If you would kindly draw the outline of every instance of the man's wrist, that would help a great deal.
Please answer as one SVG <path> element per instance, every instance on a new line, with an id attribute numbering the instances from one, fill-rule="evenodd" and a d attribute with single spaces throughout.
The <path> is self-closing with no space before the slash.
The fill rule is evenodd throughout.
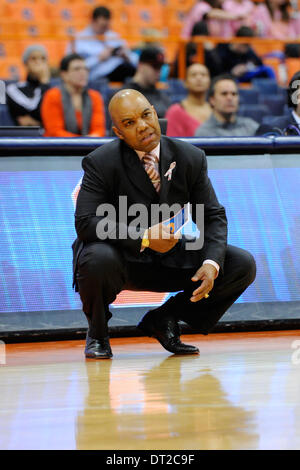
<path id="1" fill-rule="evenodd" d="M 220 267 L 215 261 L 208 259 L 207 259 L 203 262 L 203 266 L 205 264 L 210 264 L 214 266 L 217 272 L 216 277 L 218 276 Z"/>

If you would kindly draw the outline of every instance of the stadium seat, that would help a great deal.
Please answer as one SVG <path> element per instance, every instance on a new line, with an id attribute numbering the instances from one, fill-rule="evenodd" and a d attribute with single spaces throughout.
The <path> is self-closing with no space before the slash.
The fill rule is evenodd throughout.
<path id="1" fill-rule="evenodd" d="M 18 57 L 13 57 L 7 58 L 0 60 L 0 79 L 5 80 L 23 80 L 25 77 L 25 71 L 20 59 L 19 55 Z"/>
<path id="2" fill-rule="evenodd" d="M 0 126 L 13 126 L 15 125 L 11 117 L 6 104 L 0 104 Z"/>
<path id="3" fill-rule="evenodd" d="M 130 5 L 125 9 L 128 20 L 128 24 L 130 29 L 130 35 L 136 35 L 140 36 L 144 34 L 145 30 L 150 29 L 162 30 L 164 26 L 163 17 L 163 7 L 159 6 L 143 6 Z"/>
<path id="4" fill-rule="evenodd" d="M 269 113 L 267 106 L 260 104 L 256 104 L 252 105 L 248 104 L 249 105 L 241 105 L 238 113 L 240 116 L 249 117 L 255 120 L 256 122 L 261 123 L 264 116 L 268 115 Z"/>
<path id="5" fill-rule="evenodd" d="M 22 50 L 22 48 L 19 40 L 4 40 L 6 41 L 1 40 L 0 43 L 0 56 L 1 60 L 7 58 L 21 56 Z"/>
<path id="6" fill-rule="evenodd" d="M 286 66 L 287 76 L 287 82 L 289 82 L 295 73 L 300 71 L 300 62 L 299 58 L 287 58 L 285 62 Z"/>
<path id="7" fill-rule="evenodd" d="M 259 100 L 260 104 L 262 104 L 268 107 L 269 113 L 269 114 L 276 115 L 281 115 L 283 114 L 284 106 L 286 102 L 286 100 L 283 96 L 279 95 L 274 95 L 276 96 L 270 95 L 261 95 Z"/>
<path id="8" fill-rule="evenodd" d="M 169 92 L 171 95 L 174 94 L 183 94 L 187 92 L 186 88 L 185 88 L 183 80 L 172 78 L 168 80 L 169 86 Z"/>
<path id="9" fill-rule="evenodd" d="M 262 118 L 262 124 L 264 124 L 268 125 L 273 126 L 277 119 L 284 116 L 284 114 L 276 115 L 268 115 L 270 114 L 266 115 Z"/>
<path id="10" fill-rule="evenodd" d="M 30 3 L 24 1 L 17 3 L 9 3 L 6 10 L 6 17 L 11 19 L 17 22 L 37 22 L 41 21 L 42 22 L 46 21 L 49 16 L 49 12 L 51 9 L 48 5 L 39 3 L 30 2 Z"/>
<path id="11" fill-rule="evenodd" d="M 259 91 L 258 89 L 253 87 L 254 88 L 240 88 L 239 90 L 240 100 L 241 104 L 254 104 L 259 102 Z"/>
<path id="12" fill-rule="evenodd" d="M 87 5 L 80 2 L 79 4 L 72 4 L 60 6 L 60 5 L 54 8 L 49 8 L 49 18 L 56 21 L 65 22 L 72 22 L 78 20 L 85 20 L 88 22 L 90 18 L 92 7 L 87 6 Z"/>
<path id="13" fill-rule="evenodd" d="M 262 78 L 256 78 L 252 80 L 253 87 L 254 86 L 258 88 L 260 93 L 262 94 L 266 94 L 270 95 L 271 94 L 276 95 L 277 93 L 279 88 L 277 83 L 276 80 L 272 79 Z"/>

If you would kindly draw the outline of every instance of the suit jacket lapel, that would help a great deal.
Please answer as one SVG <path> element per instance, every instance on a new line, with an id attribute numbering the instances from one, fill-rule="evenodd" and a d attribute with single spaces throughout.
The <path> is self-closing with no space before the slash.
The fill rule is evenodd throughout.
<path id="1" fill-rule="evenodd" d="M 174 154 L 170 150 L 166 141 L 162 136 L 161 140 L 159 165 L 160 169 L 161 187 L 159 197 L 159 203 L 167 202 L 167 198 L 170 187 L 172 183 L 172 178 L 169 180 L 165 175 L 169 168 L 171 163 L 175 161 Z M 172 173 L 172 177 L 176 171 L 176 166 Z"/>
<path id="2" fill-rule="evenodd" d="M 151 198 L 157 195 L 156 191 L 139 158 L 136 152 L 125 144 L 124 145 L 124 156 L 123 160 L 127 175 L 132 184 L 140 191 L 144 194 Z"/>

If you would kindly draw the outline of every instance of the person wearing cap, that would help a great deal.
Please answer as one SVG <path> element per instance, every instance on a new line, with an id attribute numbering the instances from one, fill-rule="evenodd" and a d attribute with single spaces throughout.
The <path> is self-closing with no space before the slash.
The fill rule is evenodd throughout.
<path id="1" fill-rule="evenodd" d="M 164 54 L 158 47 L 146 47 L 141 52 L 136 72 L 132 79 L 125 83 L 125 89 L 134 89 L 142 93 L 155 108 L 159 118 L 163 118 L 165 115 L 167 110 L 171 105 L 170 97 L 163 91 L 156 88 L 156 85 L 159 80 L 161 68 L 165 62 Z"/>
<path id="2" fill-rule="evenodd" d="M 48 62 L 48 55 L 44 46 L 35 44 L 25 49 L 22 59 L 27 72 L 27 76 L 25 82 L 12 83 L 7 86 L 6 91 L 6 100 L 9 112 L 15 124 L 22 126 L 40 126 L 41 122 L 40 107 L 42 98 L 44 94 L 50 87 L 50 70 Z"/>

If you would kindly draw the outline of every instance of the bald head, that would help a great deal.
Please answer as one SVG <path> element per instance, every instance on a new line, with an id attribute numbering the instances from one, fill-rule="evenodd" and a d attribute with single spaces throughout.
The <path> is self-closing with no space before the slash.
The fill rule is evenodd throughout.
<path id="1" fill-rule="evenodd" d="M 125 89 L 117 92 L 111 99 L 108 107 L 109 113 L 114 124 L 116 122 L 115 119 L 119 115 L 120 106 L 129 109 L 136 106 L 137 102 L 143 102 L 149 106 L 151 106 L 149 102 L 143 94 L 136 90 L 132 89 Z"/>
<path id="2" fill-rule="evenodd" d="M 157 114 L 154 108 L 143 94 L 133 89 L 124 89 L 115 94 L 110 101 L 108 109 L 113 123 L 113 129 L 116 135 L 134 149 L 148 152 L 157 146 L 160 140 L 161 133 L 159 124 Z"/>

